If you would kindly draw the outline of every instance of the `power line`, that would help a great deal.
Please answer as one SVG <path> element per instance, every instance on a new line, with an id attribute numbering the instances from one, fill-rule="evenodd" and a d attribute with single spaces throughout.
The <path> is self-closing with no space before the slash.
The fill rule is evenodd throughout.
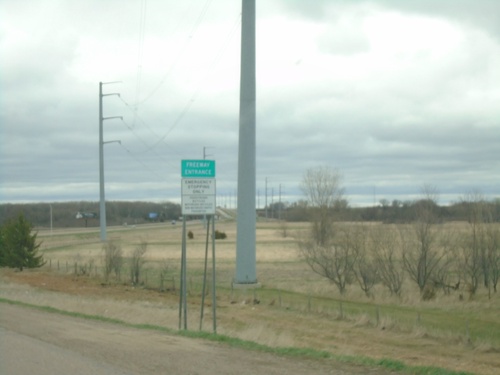
<path id="1" fill-rule="evenodd" d="M 137 119 L 139 119 L 142 124 L 146 126 L 146 127 L 150 132 L 153 135 L 158 138 L 160 138 L 160 134 L 159 136 L 148 124 L 137 112 L 134 112 L 134 110 L 130 104 L 126 102 L 123 98 L 120 97 L 120 99 L 131 112 L 133 112 Z M 146 153 L 153 150 L 155 148 L 156 144 L 152 146 L 150 145 L 139 136 L 135 131 L 133 126 L 129 126 L 124 120 L 124 122 L 127 127 L 147 148 L 147 149 L 139 153 Z M 181 154 L 170 145 L 168 143 L 164 142 L 164 144 L 170 148 L 175 152 L 180 155 Z"/>
<path id="2" fill-rule="evenodd" d="M 160 136 L 155 133 L 150 129 L 150 130 L 154 135 L 159 137 L 159 139 L 149 147 L 148 151 L 153 149 L 163 142 L 168 135 L 181 121 L 188 112 L 196 100 L 201 90 L 202 85 L 208 77 L 207 73 L 204 78 L 200 83 L 197 88 L 172 124 L 162 136 Z M 241 15 L 239 14 L 225 40 L 209 67 L 208 71 L 210 71 L 216 66 L 236 32 L 241 21 Z M 132 109 L 131 105 L 121 98 L 125 105 Z M 144 125 L 146 123 L 143 121 Z"/>
<path id="3" fill-rule="evenodd" d="M 139 153 L 133 152 L 122 144 L 122 148 L 138 163 L 161 179 L 160 175 L 152 169 L 143 161 L 139 159 L 138 155 L 153 152 L 155 155 L 173 168 L 177 168 L 173 164 L 155 151 L 155 148 L 162 142 L 178 154 L 181 154 L 164 141 L 165 139 L 182 120 L 194 103 L 201 90 L 202 85 L 208 77 L 208 73 L 200 83 L 197 89 L 193 94 L 172 124 L 162 136 L 158 135 L 139 115 L 138 110 L 138 106 L 145 102 L 137 103 L 137 99 L 140 93 L 140 81 L 142 73 L 142 63 L 145 23 L 146 4 L 144 0 L 141 9 L 141 21 L 139 42 L 138 63 L 138 76 L 136 84 L 136 104 L 132 106 L 120 96 L 118 97 L 133 114 L 134 120 L 132 125 L 128 124 L 122 117 L 122 121 L 127 128 L 147 149 Z M 241 21 L 241 14 L 239 14 L 232 26 L 230 31 L 207 71 L 210 72 L 219 61 L 236 32 Z M 136 121 L 140 121 L 158 140 L 150 145 L 144 138 L 139 135 L 135 129 Z M 204 7 L 195 24 L 190 33 L 190 38 L 192 37 L 203 20 L 208 10 L 211 0 L 206 2 Z M 173 65 L 167 74 L 171 72 Z"/>
<path id="4" fill-rule="evenodd" d="M 135 100 L 136 104 L 139 101 L 142 77 L 142 68 L 144 52 L 144 42 L 145 36 L 146 20 L 147 0 L 142 0 L 141 3 L 139 30 L 138 52 L 137 67 L 137 76 L 136 81 Z M 133 125 L 134 127 L 136 120 L 135 115 Z M 135 113 L 137 113 L 137 104 L 135 107 Z"/>
<path id="5" fill-rule="evenodd" d="M 143 99 L 139 101 L 137 100 L 134 106 L 142 105 L 152 97 L 163 85 L 177 64 L 191 42 L 198 28 L 202 22 L 207 12 L 212 0 L 207 0 L 204 5 L 204 6 L 193 27 L 190 31 L 188 35 L 187 40 L 184 44 L 180 52 L 166 73 L 159 82 L 147 96 Z"/>
<path id="6" fill-rule="evenodd" d="M 120 145 L 129 155 L 131 157 L 137 162 L 143 166 L 141 167 L 143 167 L 154 175 L 160 180 L 166 182 L 166 179 L 161 175 L 152 169 L 146 164 L 134 155 L 128 148 L 123 145 L 123 143 L 120 143 Z"/>
<path id="7" fill-rule="evenodd" d="M 136 131 L 122 119 L 123 124 L 124 123 L 128 130 L 130 130 L 135 137 L 142 143 L 147 147 L 149 147 L 149 146 L 146 141 L 135 132 Z M 165 162 L 173 166 L 170 161 L 166 159 L 161 155 L 156 152 L 156 151 L 148 149 L 149 150 L 147 150 L 143 152 L 137 152 L 133 154 L 136 155 L 144 154 L 149 151 L 153 151 L 154 154 L 159 158 Z"/>

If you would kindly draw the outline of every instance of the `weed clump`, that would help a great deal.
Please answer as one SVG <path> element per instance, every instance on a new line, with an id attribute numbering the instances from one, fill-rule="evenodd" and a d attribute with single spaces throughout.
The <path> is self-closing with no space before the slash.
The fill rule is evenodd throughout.
<path id="1" fill-rule="evenodd" d="M 220 232 L 222 231 L 215 230 L 215 239 L 226 239 L 227 237 L 227 236 L 225 232 Z"/>

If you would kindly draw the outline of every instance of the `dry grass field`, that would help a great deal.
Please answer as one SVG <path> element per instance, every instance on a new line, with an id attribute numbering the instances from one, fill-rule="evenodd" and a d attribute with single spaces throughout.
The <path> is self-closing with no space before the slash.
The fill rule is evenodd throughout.
<path id="1" fill-rule="evenodd" d="M 235 266 L 236 226 L 234 222 L 216 222 L 216 229 L 227 234 L 227 240 L 216 240 L 217 312 L 217 333 L 271 346 L 309 348 L 330 352 L 345 358 L 386 358 L 412 366 L 431 366 L 457 371 L 491 375 L 500 373 L 500 292 L 489 297 L 482 289 L 473 300 L 459 300 L 459 290 L 449 295 L 439 294 L 431 301 L 422 302 L 415 288 L 407 281 L 402 298 L 391 297 L 382 287 L 377 286 L 373 298 L 369 298 L 355 285 L 349 287 L 346 295 L 341 297 L 335 287 L 326 280 L 313 273 L 300 258 L 295 238 L 298 232 L 307 228 L 305 223 L 259 222 L 257 226 L 257 272 L 261 288 L 254 290 L 232 290 L 231 285 Z M 141 242 L 148 243 L 140 286 L 131 286 L 126 260 L 119 280 L 113 277 L 107 284 L 103 278 L 103 252 L 98 229 L 39 230 L 38 238 L 43 241 L 41 248 L 47 263 L 42 269 L 19 272 L 1 269 L 0 298 L 77 312 L 114 318 L 133 323 L 158 325 L 177 329 L 179 321 L 179 282 L 182 224 L 161 223 L 135 227 L 131 226 L 108 228 L 108 239 L 121 246 L 124 256 L 128 258 Z M 200 322 L 201 285 L 205 251 L 206 230 L 200 222 L 189 222 L 187 227 L 195 237 L 187 242 L 188 284 L 188 329 L 198 330 Z M 207 298 L 203 329 L 211 331 L 211 298 Z M 163 286 L 160 281 L 162 271 L 165 278 Z"/>

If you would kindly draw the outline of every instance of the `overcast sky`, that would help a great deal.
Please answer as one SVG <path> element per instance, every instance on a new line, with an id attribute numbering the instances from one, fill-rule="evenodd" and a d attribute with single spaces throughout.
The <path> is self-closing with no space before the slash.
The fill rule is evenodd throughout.
<path id="1" fill-rule="evenodd" d="M 290 201 L 302 199 L 299 184 L 306 169 L 328 165 L 342 173 L 348 201 L 353 205 L 371 205 L 382 199 L 416 199 L 424 184 L 436 187 L 441 205 L 454 201 L 474 189 L 490 199 L 500 196 L 500 1 L 494 0 L 348 0 L 257 0 L 257 203 L 263 207 L 267 177 L 268 201 Z M 103 97 L 104 117 L 124 116 L 104 121 L 104 141 L 122 141 L 104 145 L 106 200 L 129 200 L 180 201 L 180 160 L 203 158 L 204 147 L 207 158 L 216 159 L 218 205 L 234 206 L 237 186 L 237 165 L 241 15 L 241 0 L 85 0 L 0 0 L 0 202 L 99 201 L 99 82 L 122 81 L 102 86 L 104 94 L 121 93 Z"/>

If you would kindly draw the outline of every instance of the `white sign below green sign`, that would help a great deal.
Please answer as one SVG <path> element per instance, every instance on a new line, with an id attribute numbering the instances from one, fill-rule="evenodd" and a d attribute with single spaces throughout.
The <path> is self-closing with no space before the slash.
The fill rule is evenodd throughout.
<path id="1" fill-rule="evenodd" d="M 215 161 L 211 160 L 182 160 L 181 165 L 182 185 L 182 215 L 214 215 L 216 206 L 216 193 L 215 170 Z"/>

